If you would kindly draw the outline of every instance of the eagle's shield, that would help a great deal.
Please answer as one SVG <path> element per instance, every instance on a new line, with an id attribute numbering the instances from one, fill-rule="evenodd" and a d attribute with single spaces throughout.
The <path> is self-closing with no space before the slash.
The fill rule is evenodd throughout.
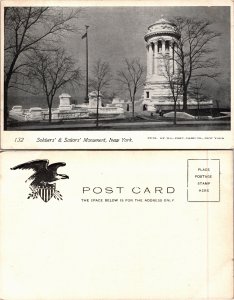
<path id="1" fill-rule="evenodd" d="M 38 193 L 41 198 L 44 202 L 48 202 L 53 196 L 55 192 L 56 188 L 56 184 L 55 183 L 53 184 L 47 184 L 49 183 L 46 184 L 42 186 L 38 186 Z"/>

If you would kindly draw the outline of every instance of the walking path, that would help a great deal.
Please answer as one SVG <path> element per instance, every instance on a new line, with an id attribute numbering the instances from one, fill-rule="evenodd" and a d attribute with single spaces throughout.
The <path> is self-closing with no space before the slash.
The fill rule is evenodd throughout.
<path id="1" fill-rule="evenodd" d="M 104 122 L 100 121 L 98 130 L 142 130 L 146 129 L 151 130 L 194 130 L 206 130 L 207 126 L 209 128 L 207 130 L 217 130 L 220 126 L 220 130 L 230 128 L 230 121 L 214 120 L 210 121 L 204 120 L 188 120 L 184 121 L 178 121 L 175 126 L 172 121 L 150 121 L 146 122 L 142 121 L 138 122 L 114 122 L 116 121 Z M 63 122 L 65 123 L 49 124 L 25 124 L 18 126 L 13 127 L 9 127 L 8 130 L 97 130 L 95 122 L 90 123 L 84 122 L 80 123 L 74 122 Z"/>

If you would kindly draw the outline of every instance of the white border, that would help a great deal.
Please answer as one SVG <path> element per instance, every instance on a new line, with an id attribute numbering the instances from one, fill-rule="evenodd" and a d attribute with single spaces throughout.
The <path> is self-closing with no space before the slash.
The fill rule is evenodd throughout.
<path id="1" fill-rule="evenodd" d="M 4 149 L 233 149 L 233 121 L 234 123 L 233 110 L 233 42 L 234 38 L 233 33 L 233 2 L 229 0 L 222 1 L 222 3 L 215 0 L 201 1 L 188 1 L 182 0 L 167 1 L 163 0 L 151 1 L 140 1 L 142 0 L 126 1 L 122 0 L 116 1 L 108 0 L 110 1 L 81 1 L 71 0 L 67 1 L 17 0 L 2 0 L 1 5 L 1 72 L 1 148 Z M 3 67 L 3 28 L 4 20 L 3 16 L 4 6 L 29 6 L 35 6 L 80 6 L 230 6 L 231 10 L 231 112 L 231 130 L 227 131 L 146 131 L 142 130 L 138 131 L 100 131 L 102 130 L 94 131 L 66 131 L 62 130 L 58 131 L 3 131 L 3 84 L 4 80 Z M 107 142 L 82 142 L 84 138 L 97 139 L 106 138 Z M 80 139 L 80 142 L 58 142 L 59 138 L 65 138 Z M 56 139 L 54 142 L 37 142 L 38 138 Z M 132 142 L 122 142 L 122 138 L 132 138 Z M 119 142 L 109 142 L 109 138 L 119 139 Z M 24 138 L 23 142 L 14 142 L 18 138 Z"/>

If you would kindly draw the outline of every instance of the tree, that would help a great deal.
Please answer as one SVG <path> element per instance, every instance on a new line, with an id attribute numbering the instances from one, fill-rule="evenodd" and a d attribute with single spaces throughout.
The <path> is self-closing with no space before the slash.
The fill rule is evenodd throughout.
<path id="1" fill-rule="evenodd" d="M 174 73 L 172 66 L 172 62 L 173 58 L 169 58 L 171 57 L 165 55 L 163 58 L 164 64 L 164 77 L 166 78 L 169 89 L 170 89 L 174 104 L 174 116 L 173 121 L 176 126 L 177 100 L 178 102 L 178 99 L 182 93 L 182 89 L 183 87 L 181 77 L 181 70 L 178 68 Z"/>
<path id="2" fill-rule="evenodd" d="M 178 17 L 173 20 L 174 24 L 175 22 L 177 32 L 181 39 L 175 41 L 177 45 L 175 48 L 175 59 L 178 65 L 181 70 L 183 90 L 183 109 L 186 110 L 187 108 L 187 101 L 188 89 L 190 82 L 191 78 L 202 77 L 207 77 L 212 79 L 216 79 L 219 74 L 217 71 L 218 62 L 213 55 L 216 47 L 211 47 L 214 39 L 220 36 L 220 34 L 211 29 L 212 25 L 210 21 L 204 20 L 200 20 L 193 18 L 182 17 Z"/>
<path id="3" fill-rule="evenodd" d="M 34 51 L 34 53 L 30 60 L 34 62 L 31 66 L 29 70 L 29 77 L 35 85 L 35 89 L 40 92 L 42 90 L 46 98 L 49 111 L 49 122 L 51 122 L 52 116 L 52 106 L 54 97 L 57 91 L 63 87 L 67 85 L 79 84 L 81 77 L 81 73 L 79 69 L 75 67 L 75 63 L 72 58 L 66 55 L 64 50 L 59 49 L 57 50 L 53 50 L 53 52 L 38 51 Z"/>
<path id="4" fill-rule="evenodd" d="M 135 111 L 135 100 L 136 94 L 140 87 L 144 86 L 145 76 L 145 71 L 146 71 L 145 67 L 141 64 L 139 59 L 135 58 L 130 61 L 127 59 L 124 60 L 124 65 L 125 65 L 123 69 L 117 72 L 117 80 L 128 90 L 131 102 L 132 102 L 132 116 L 134 119 Z"/>
<path id="5" fill-rule="evenodd" d="M 218 86 L 216 87 L 212 87 L 212 89 L 210 92 L 212 98 L 215 99 L 217 109 L 219 112 L 219 109 L 223 108 L 230 109 L 231 98 L 230 91 L 230 79 L 231 78 L 227 79 L 223 82 L 218 83 Z"/>
<path id="6" fill-rule="evenodd" d="M 6 128 L 8 112 L 8 107 L 7 103 L 8 97 L 8 90 L 13 87 L 25 90 L 28 84 L 26 81 L 28 75 L 27 70 L 28 65 L 32 64 L 32 62 L 27 61 L 27 55 L 32 51 L 36 50 L 41 42 L 46 41 L 46 42 L 50 41 L 55 43 L 55 38 L 64 33 L 69 31 L 73 31 L 74 27 L 71 23 L 72 20 L 78 18 L 80 10 L 74 10 L 70 9 L 64 12 L 62 8 L 36 7 L 6 7 L 4 11 L 4 123 Z"/>
<path id="7" fill-rule="evenodd" d="M 99 106 L 100 94 L 107 88 L 108 88 L 112 78 L 111 70 L 108 62 L 103 61 L 99 58 L 94 64 L 92 70 L 92 77 L 90 81 L 90 86 L 96 91 L 97 95 L 96 115 L 96 126 L 98 129 L 99 123 Z"/>
<path id="8" fill-rule="evenodd" d="M 195 98 L 197 102 L 197 116 L 199 120 L 200 116 L 200 104 L 201 100 L 205 99 L 204 98 L 204 97 L 201 92 L 201 91 L 203 87 L 203 82 L 196 79 L 191 85 L 191 92 L 192 94 Z"/>

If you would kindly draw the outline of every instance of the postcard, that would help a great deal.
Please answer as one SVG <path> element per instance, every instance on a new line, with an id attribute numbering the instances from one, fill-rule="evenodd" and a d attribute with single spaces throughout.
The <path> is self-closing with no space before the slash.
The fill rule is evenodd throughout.
<path id="1" fill-rule="evenodd" d="M 183 151 L 9 151 L 1 153 L 1 187 L 0 218 L 1 222 L 0 247 L 0 299 L 20 300 L 24 299 L 37 300 L 78 299 L 187 299 L 231 299 L 233 291 L 232 271 L 233 243 L 233 167 L 233 154 L 231 150 L 219 151 Z"/>
<path id="2" fill-rule="evenodd" d="M 233 1 L 225 0 L 221 4 L 217 1 L 89 1 L 64 1 L 2 0 L 1 5 L 1 120 L 1 149 L 189 149 L 233 149 L 232 85 L 233 81 L 232 45 L 233 35 Z"/>

